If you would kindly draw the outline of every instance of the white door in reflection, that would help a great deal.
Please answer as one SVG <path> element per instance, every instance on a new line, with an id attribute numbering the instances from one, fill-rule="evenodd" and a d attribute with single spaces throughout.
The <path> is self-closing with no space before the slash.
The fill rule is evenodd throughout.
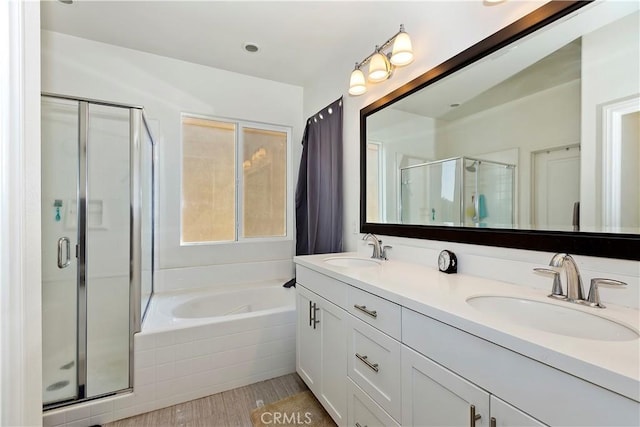
<path id="1" fill-rule="evenodd" d="M 561 230 L 573 230 L 573 220 L 574 204 L 580 200 L 580 149 L 578 145 L 538 152 L 533 155 L 533 196 L 532 215 L 534 229 Z"/>

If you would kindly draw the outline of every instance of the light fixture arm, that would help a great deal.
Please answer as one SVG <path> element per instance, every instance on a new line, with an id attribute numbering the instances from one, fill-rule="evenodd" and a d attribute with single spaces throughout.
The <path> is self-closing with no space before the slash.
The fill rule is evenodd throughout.
<path id="1" fill-rule="evenodd" d="M 359 69 L 367 64 L 376 53 L 380 53 L 391 45 L 400 34 L 405 32 L 404 26 L 402 23 L 400 26 L 400 30 L 396 33 L 380 46 L 376 45 L 376 46 L 373 52 L 360 62 L 356 64 L 356 69 Z"/>

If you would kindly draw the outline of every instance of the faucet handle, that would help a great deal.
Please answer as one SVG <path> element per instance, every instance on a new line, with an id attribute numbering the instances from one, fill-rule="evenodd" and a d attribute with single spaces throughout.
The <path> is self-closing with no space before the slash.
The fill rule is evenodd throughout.
<path id="1" fill-rule="evenodd" d="M 546 275 L 553 275 L 553 285 L 551 294 L 547 296 L 553 298 L 563 299 L 567 297 L 563 293 L 562 285 L 560 279 L 560 272 L 556 270 L 545 268 L 534 268 L 533 270 L 538 273 Z"/>
<path id="2" fill-rule="evenodd" d="M 601 303 L 598 288 L 600 286 L 606 286 L 613 287 L 626 286 L 627 283 L 620 281 L 612 279 L 600 278 L 592 278 L 591 281 L 590 288 L 587 300 L 587 304 L 592 307 L 603 308 L 607 307 Z"/>
<path id="3" fill-rule="evenodd" d="M 386 260 L 388 260 L 387 251 L 388 249 L 392 249 L 393 247 L 390 245 L 384 245 L 382 248 L 381 259 Z"/>

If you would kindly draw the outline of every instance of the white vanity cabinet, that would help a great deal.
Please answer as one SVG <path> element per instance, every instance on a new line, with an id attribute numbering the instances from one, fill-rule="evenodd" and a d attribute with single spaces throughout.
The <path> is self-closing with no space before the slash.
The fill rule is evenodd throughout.
<path id="1" fill-rule="evenodd" d="M 449 373 L 451 378 L 461 379 L 483 389 L 491 399 L 491 413 L 486 418 L 487 410 L 477 411 L 482 417 L 476 426 L 490 426 L 490 417 L 496 418 L 496 425 L 516 425 L 609 426 L 639 426 L 640 406 L 637 402 L 483 339 L 419 313 L 403 308 L 402 317 L 402 336 L 403 344 L 415 350 L 432 364 L 436 364 Z M 418 375 L 415 368 L 403 366 L 403 385 Z M 411 388 L 404 387 L 403 399 L 421 399 L 421 396 L 411 397 Z M 409 364 L 418 366 L 417 357 L 408 357 Z M 423 361 L 420 365 L 424 374 L 427 363 Z M 449 388 L 447 381 L 440 381 L 444 388 Z M 473 399 L 460 395 L 471 404 Z"/>
<path id="2" fill-rule="evenodd" d="M 318 266 L 305 258 L 297 266 L 297 302 L 298 312 L 297 371 L 324 407 L 338 424 L 360 427 L 389 426 L 406 426 L 535 427 L 547 425 L 578 426 L 640 426 L 640 404 L 638 400 L 615 392 L 596 381 L 582 378 L 549 362 L 551 352 L 543 347 L 532 345 L 519 336 L 488 329 L 480 322 L 469 322 L 455 314 L 455 304 L 450 304 L 445 293 L 441 295 L 430 289 L 431 299 L 416 303 L 420 297 L 415 284 L 397 281 L 397 276 L 404 273 L 387 266 L 378 273 L 358 273 L 351 276 L 324 267 L 319 256 Z M 386 273 L 389 279 L 377 279 L 376 274 Z"/>
<path id="3" fill-rule="evenodd" d="M 491 396 L 490 405 L 490 427 L 508 427 L 512 426 L 525 427 L 533 427 L 544 426 L 544 424 L 526 414 L 498 398 L 494 396 Z"/>
<path id="4" fill-rule="evenodd" d="M 402 390 L 403 402 L 402 414 L 403 424 L 407 426 L 459 426 L 492 427 L 500 426 L 525 427 L 537 427 L 545 425 L 522 412 L 433 361 L 403 345 L 402 352 Z"/>
<path id="5" fill-rule="evenodd" d="M 347 320 L 348 312 L 298 283 L 297 287 L 297 355 L 296 359 L 297 371 L 307 385 L 338 425 L 346 425 L 347 399 Z"/>

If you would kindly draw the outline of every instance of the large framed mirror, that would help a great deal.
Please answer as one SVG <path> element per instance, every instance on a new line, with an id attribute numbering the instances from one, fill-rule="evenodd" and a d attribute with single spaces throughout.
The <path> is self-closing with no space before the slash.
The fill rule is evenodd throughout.
<path id="1" fill-rule="evenodd" d="M 546 251 L 559 251 L 610 258 L 640 260 L 640 36 L 640 3 L 636 1 L 552 1 L 361 110 L 360 117 L 361 151 L 361 231 L 387 235 Z"/>

